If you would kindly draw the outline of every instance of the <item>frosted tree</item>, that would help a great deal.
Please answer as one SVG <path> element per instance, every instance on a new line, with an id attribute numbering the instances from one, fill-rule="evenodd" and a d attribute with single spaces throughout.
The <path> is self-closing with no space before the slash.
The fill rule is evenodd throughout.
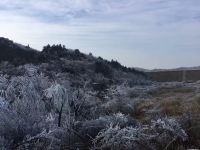
<path id="1" fill-rule="evenodd" d="M 55 84 L 50 87 L 51 88 L 46 89 L 44 93 L 45 93 L 45 97 L 50 100 L 51 100 L 57 113 L 58 113 L 58 127 L 61 127 L 62 117 L 63 112 L 67 110 L 68 115 L 70 116 L 71 110 L 70 111 L 70 106 L 69 106 L 70 104 L 69 97 L 67 89 L 64 88 L 66 87 L 59 85 L 61 84 Z"/>

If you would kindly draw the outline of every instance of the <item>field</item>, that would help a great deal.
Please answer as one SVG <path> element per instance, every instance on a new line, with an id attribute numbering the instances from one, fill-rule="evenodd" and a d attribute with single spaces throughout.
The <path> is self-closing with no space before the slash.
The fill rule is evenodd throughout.
<path id="1" fill-rule="evenodd" d="M 157 118 L 164 117 L 166 116 L 171 118 L 175 118 L 180 121 L 181 125 L 184 129 L 188 135 L 189 139 L 189 142 L 185 144 L 187 148 L 197 148 L 197 146 L 200 146 L 200 90 L 200 82 L 187 83 L 175 82 L 165 82 L 167 83 L 162 83 L 158 85 L 155 85 L 155 87 L 150 87 L 147 96 L 142 96 L 138 102 L 136 108 L 135 106 L 136 110 L 132 115 L 135 119 L 136 118 L 145 124 L 152 120 L 152 118 Z M 185 148 L 179 147 L 174 148 L 172 143 L 171 146 L 170 144 L 171 149 L 183 149 Z"/>

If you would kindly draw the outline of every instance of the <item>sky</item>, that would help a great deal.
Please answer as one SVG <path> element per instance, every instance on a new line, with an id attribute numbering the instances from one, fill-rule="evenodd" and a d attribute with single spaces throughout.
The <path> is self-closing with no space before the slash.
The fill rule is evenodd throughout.
<path id="1" fill-rule="evenodd" d="M 5 37 L 22 44 L 29 45 L 35 49 L 42 50 L 43 45 L 52 44 L 64 44 L 66 47 L 76 49 L 76 48 L 85 53 L 91 53 L 96 56 L 100 56 L 104 58 L 117 60 L 122 64 L 131 67 L 139 67 L 149 69 L 162 68 L 166 69 L 171 68 L 196 66 L 200 66 L 200 0 L 55 0 L 0 0 L 0 36 Z"/>

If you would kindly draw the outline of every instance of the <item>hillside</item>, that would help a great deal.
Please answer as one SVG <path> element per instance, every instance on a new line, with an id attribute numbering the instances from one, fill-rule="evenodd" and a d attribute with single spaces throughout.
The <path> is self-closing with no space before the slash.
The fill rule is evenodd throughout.
<path id="1" fill-rule="evenodd" d="M 17 67 L 21 65 L 32 64 L 38 66 L 43 69 L 45 69 L 40 71 L 52 74 L 60 73 L 72 75 L 79 76 L 83 74 L 87 75 L 90 79 L 96 74 L 101 74 L 104 78 L 109 79 L 114 81 L 112 82 L 123 82 L 123 80 L 130 80 L 130 82 L 138 82 L 140 80 L 146 80 L 146 76 L 144 72 L 138 71 L 133 68 L 128 68 L 113 60 L 111 61 L 104 60 L 103 58 L 99 57 L 98 58 L 91 55 L 87 55 L 82 53 L 77 49 L 74 50 L 66 48 L 60 44 L 58 45 L 54 45 L 50 46 L 50 45 L 45 46 L 41 52 L 33 49 L 28 46 L 24 46 L 20 44 L 14 43 L 14 42 L 4 38 L 0 38 L 0 62 L 7 62 L 11 66 Z M 3 70 L 2 68 L 2 72 L 9 71 L 9 69 Z M 2 64 L 1 67 L 5 67 Z"/>
<path id="2" fill-rule="evenodd" d="M 113 60 L 109 61 L 99 57 L 82 53 L 77 49 L 69 49 L 62 45 L 48 45 L 40 52 L 29 47 L 18 44 L 4 38 L 0 38 L 0 149 L 7 150 L 42 149 L 43 150 L 74 150 L 79 149 L 83 150 L 87 149 L 98 150 L 112 150 L 116 149 L 123 150 L 147 150 L 151 149 L 158 150 L 163 149 L 168 150 L 179 149 L 198 148 L 200 143 L 199 112 L 200 107 L 199 98 L 200 85 L 199 82 L 189 83 L 175 82 L 161 83 L 150 81 L 148 75 L 141 71 L 123 66 L 118 62 Z"/>
<path id="3" fill-rule="evenodd" d="M 29 63 L 35 63 L 40 59 L 39 56 L 39 52 L 30 48 L 27 46 L 25 46 L 15 43 L 12 41 L 8 39 L 2 38 L 0 38 L 0 62 L 4 61 L 8 61 L 16 65 L 24 64 Z"/>

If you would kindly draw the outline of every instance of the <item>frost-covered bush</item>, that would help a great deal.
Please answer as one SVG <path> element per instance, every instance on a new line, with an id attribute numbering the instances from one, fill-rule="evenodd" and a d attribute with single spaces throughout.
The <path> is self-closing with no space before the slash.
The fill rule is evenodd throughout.
<path id="1" fill-rule="evenodd" d="M 65 130 L 61 129 L 54 128 L 56 129 L 52 130 L 49 131 L 45 130 L 44 130 L 37 134 L 38 135 L 32 136 L 27 136 L 19 146 L 18 144 L 17 150 L 26 149 L 47 149 L 56 150 L 61 149 L 61 147 L 64 143 L 64 139 L 66 138 L 67 132 Z"/>
<path id="2" fill-rule="evenodd" d="M 5 97 L 0 99 L 0 108 L 1 106 L 0 113 L 0 129 L 1 137 L 10 142 L 10 146 L 15 146 L 19 144 L 27 136 L 33 136 L 41 132 L 44 128 L 48 128 L 48 123 L 46 122 L 46 118 L 47 114 L 44 101 L 42 101 L 42 90 L 48 83 L 42 75 L 36 75 L 32 76 L 26 76 L 12 77 L 7 84 L 7 88 L 5 89 L 6 95 Z"/>
<path id="3" fill-rule="evenodd" d="M 187 140 L 187 135 L 185 132 L 176 121 L 177 120 L 166 118 L 162 118 L 164 119 L 159 119 L 155 121 L 154 122 L 153 120 L 151 125 L 145 125 L 131 126 L 121 127 L 118 125 L 113 125 L 111 122 L 110 126 L 100 131 L 93 141 L 94 145 L 92 149 L 96 150 L 101 149 L 108 149 L 115 150 L 113 149 L 129 150 L 133 150 L 131 149 L 137 150 L 162 149 L 170 147 L 172 143 L 174 143 L 178 141 L 179 140 L 183 142 Z"/>
<path id="4" fill-rule="evenodd" d="M 118 114 L 115 114 L 108 116 L 99 117 L 98 119 L 86 121 L 81 123 L 78 125 L 78 129 L 82 135 L 89 135 L 89 136 L 94 138 L 101 130 L 107 128 L 110 124 L 115 125 L 117 125 L 121 127 L 130 126 L 137 126 L 138 124 L 138 122 L 133 119 L 132 119 L 127 116 L 120 113 L 116 113 Z"/>
<path id="5" fill-rule="evenodd" d="M 117 97 L 112 100 L 110 100 L 102 105 L 102 106 L 107 112 L 111 113 L 115 113 L 120 112 L 124 114 L 128 114 L 127 115 L 131 114 L 135 111 L 136 107 L 135 109 L 136 104 L 135 104 L 136 102 L 134 101 L 137 101 L 129 98 L 123 97 L 125 98 L 119 97 Z"/>
<path id="6" fill-rule="evenodd" d="M 192 147 L 194 148 L 199 146 L 200 145 L 200 141 L 195 139 L 200 139 L 200 114 L 198 113 L 193 114 L 189 112 L 188 113 L 182 116 L 180 120 L 181 124 L 186 131 L 187 131 L 189 142 L 187 143 L 188 147 L 192 148 Z"/>
<path id="7" fill-rule="evenodd" d="M 26 103 L 19 103 L 14 106 L 17 107 L 12 109 L 10 108 L 1 109 L 0 112 L 0 121 L 1 119 L 0 126 L 0 130 L 1 136 L 12 143 L 12 145 L 16 145 L 22 141 L 27 135 L 32 136 L 36 135 L 36 134 L 40 133 L 43 128 L 48 128 L 49 124 L 45 121 L 45 115 L 43 111 L 45 111 L 43 109 L 39 108 L 41 105 L 30 103 L 30 105 Z"/>
<path id="8" fill-rule="evenodd" d="M 168 117 L 160 119 L 159 119 L 155 121 L 152 121 L 152 126 L 150 127 L 154 129 L 159 133 L 168 132 L 169 135 L 171 135 L 171 137 L 175 138 L 179 138 L 183 141 L 186 141 L 188 136 L 187 136 L 186 132 L 182 129 L 180 125 L 176 120 L 172 118 L 166 118 Z"/>
<path id="9" fill-rule="evenodd" d="M 138 124 L 138 122 L 137 121 L 133 119 L 128 116 L 121 113 L 116 113 L 118 114 L 114 114 L 109 116 L 99 117 L 101 118 L 97 119 L 103 121 L 107 123 L 107 127 L 110 123 L 113 125 L 119 125 L 120 127 L 131 126 L 137 126 Z"/>
<path id="10" fill-rule="evenodd" d="M 71 126 L 71 119 L 72 121 L 76 114 L 75 114 L 73 109 L 76 104 L 72 96 L 72 91 L 71 93 L 70 89 L 66 89 L 65 87 L 59 84 L 54 84 L 49 88 L 44 91 L 44 95 L 48 101 L 48 103 L 52 103 L 52 110 L 56 113 L 58 114 L 58 127 L 61 127 L 63 122 L 63 118 L 65 119 L 65 123 L 67 126 Z"/>
<path id="11" fill-rule="evenodd" d="M 159 120 L 152 121 L 151 128 L 151 130 L 157 134 L 156 138 L 153 139 L 158 150 L 159 149 L 167 149 L 181 145 L 183 145 L 184 142 L 188 140 L 188 136 L 185 131 L 184 131 L 180 125 L 175 119 L 171 118 L 164 117 L 166 118 L 157 119 Z"/>
<path id="12" fill-rule="evenodd" d="M 10 144 L 8 140 L 7 140 L 3 137 L 0 136 L 0 146 L 1 150 L 8 150 Z"/>
<path id="13" fill-rule="evenodd" d="M 120 128 L 118 125 L 116 126 L 111 125 L 111 126 L 106 129 L 102 130 L 96 137 L 93 142 L 94 142 L 93 150 L 100 150 L 107 149 L 116 150 L 114 149 L 123 150 L 133 150 L 131 149 L 138 150 L 149 149 L 153 149 L 148 140 L 152 138 L 152 135 L 145 134 L 144 131 L 146 129 L 139 127 L 134 127 L 136 128 L 130 127 Z"/>
<path id="14" fill-rule="evenodd" d="M 0 97 L 0 109 L 3 109 L 8 107 L 8 102 L 4 99 L 6 98 Z"/>
<path id="15" fill-rule="evenodd" d="M 0 75 L 0 88 L 1 90 L 5 88 L 6 88 L 6 87 L 8 83 L 8 80 L 4 77 L 6 76 Z"/>

